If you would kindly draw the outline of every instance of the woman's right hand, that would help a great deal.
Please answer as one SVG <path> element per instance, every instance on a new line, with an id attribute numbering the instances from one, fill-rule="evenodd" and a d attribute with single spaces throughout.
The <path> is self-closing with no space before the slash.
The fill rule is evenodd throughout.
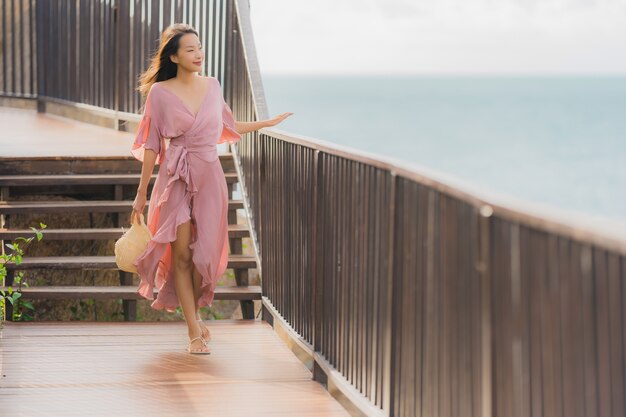
<path id="1" fill-rule="evenodd" d="M 139 214 L 143 214 L 145 205 L 147 200 L 147 194 L 139 191 L 138 192 L 132 206 L 133 209 L 131 213 L 131 219 L 130 217 L 131 224 L 135 223 L 135 219 L 139 220 Z"/>

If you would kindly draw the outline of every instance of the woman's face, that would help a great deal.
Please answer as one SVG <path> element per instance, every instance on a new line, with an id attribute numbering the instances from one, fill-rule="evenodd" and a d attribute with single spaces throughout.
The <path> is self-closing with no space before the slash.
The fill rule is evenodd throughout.
<path id="1" fill-rule="evenodd" d="M 192 33 L 185 33 L 179 40 L 179 48 L 176 54 L 171 56 L 171 60 L 186 71 L 193 72 L 201 72 L 204 55 L 201 43 L 196 35 Z"/>

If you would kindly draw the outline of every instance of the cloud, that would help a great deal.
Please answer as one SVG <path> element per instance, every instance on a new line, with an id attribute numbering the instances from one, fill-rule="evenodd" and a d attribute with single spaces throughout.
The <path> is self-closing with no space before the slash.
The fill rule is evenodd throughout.
<path id="1" fill-rule="evenodd" d="M 426 1 L 404 0 L 320 0 L 313 2 L 286 0 L 250 0 L 252 23 L 262 71 L 269 73 L 287 72 L 308 73 L 585 73 L 626 73 L 626 0 L 440 0 Z"/>
<path id="2" fill-rule="evenodd" d="M 425 14 L 427 10 L 422 6 L 416 2 L 411 0 L 390 0 L 385 2 L 373 1 L 373 6 L 380 14 L 382 18 L 390 19 L 394 20 L 399 19 L 412 19 L 418 16 Z"/>

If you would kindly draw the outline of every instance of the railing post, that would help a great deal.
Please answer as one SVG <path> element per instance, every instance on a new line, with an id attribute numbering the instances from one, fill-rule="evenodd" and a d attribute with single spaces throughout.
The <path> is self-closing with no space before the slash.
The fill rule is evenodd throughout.
<path id="1" fill-rule="evenodd" d="M 235 46 L 235 36 L 233 32 L 233 25 L 235 17 L 235 10 L 231 0 L 225 0 L 224 5 L 224 13 L 226 14 L 224 32 L 225 41 L 224 57 L 223 91 L 227 101 L 233 104 L 233 89 L 232 82 L 233 78 L 231 74 L 233 67 L 232 61 L 235 54 L 234 48 Z"/>
<path id="2" fill-rule="evenodd" d="M 121 72 L 126 70 L 125 66 L 120 66 L 119 63 L 120 47 L 121 27 L 119 19 L 119 4 L 115 1 L 112 6 L 113 22 L 113 28 L 114 54 L 113 58 L 114 72 L 114 78 L 112 82 L 114 94 L 113 101 L 113 109 L 115 113 L 114 119 L 115 129 L 119 131 L 126 131 L 126 125 L 123 126 L 119 117 L 120 106 L 120 102 L 125 85 L 123 86 L 121 81 L 125 78 L 121 76 Z"/>
<path id="3" fill-rule="evenodd" d="M 37 59 L 36 75 L 37 81 L 37 86 L 35 92 L 37 96 L 37 109 L 38 113 L 45 112 L 45 102 L 40 99 L 41 95 L 46 93 L 46 84 L 47 78 L 44 76 L 45 72 L 45 68 L 48 68 L 46 60 L 47 54 L 47 45 L 44 41 L 49 23 L 46 15 L 47 2 L 36 2 L 36 23 L 37 21 L 36 34 L 37 46 L 35 51 Z"/>
<path id="4" fill-rule="evenodd" d="M 478 244 L 479 252 L 478 267 L 480 283 L 481 311 L 480 315 L 481 355 L 481 409 L 480 417 L 492 417 L 493 413 L 493 364 L 492 339 L 493 341 L 492 331 L 493 319 L 491 297 L 492 292 L 490 262 L 491 246 L 490 241 L 493 209 L 489 205 L 484 205 L 480 207 L 478 215 Z"/>
<path id="5" fill-rule="evenodd" d="M 4 301 L 4 315 L 3 320 L 13 321 L 13 304 L 8 299 L 8 293 Z M 8 287 L 14 285 L 14 277 L 15 271 L 12 269 L 6 271 L 4 282 L 0 282 L 4 286 Z M 0 201 L 7 202 L 9 201 L 10 191 L 9 187 L 4 186 L 0 188 Z M 10 229 L 10 215 L 1 214 L 0 217 L 0 228 Z M 0 240 L 2 247 L 0 250 L 0 254 L 6 254 L 6 243 L 4 240 Z"/>
<path id="6" fill-rule="evenodd" d="M 313 282 L 313 303 L 312 301 L 313 316 L 313 332 L 312 343 L 314 352 L 321 352 L 322 317 L 323 285 L 324 279 L 319 275 L 324 268 L 318 268 L 319 258 L 319 233 L 318 235 L 319 220 L 320 200 L 318 197 L 321 171 L 319 167 L 320 151 L 315 149 L 313 159 L 313 184 L 312 188 L 313 196 L 312 233 L 311 275 Z M 326 376 L 319 366 L 314 360 L 313 379 L 321 383 L 325 383 Z"/>
<path id="7" fill-rule="evenodd" d="M 385 378 L 383 378 L 383 390 L 382 407 L 385 416 L 389 417 L 393 415 L 393 395 L 395 372 L 393 349 L 395 345 L 391 342 L 395 339 L 396 329 L 396 320 L 393 318 L 395 309 L 393 305 L 394 300 L 393 297 L 395 284 L 394 251 L 394 243 L 396 235 L 396 229 L 395 225 L 396 221 L 397 194 L 396 189 L 398 177 L 394 171 L 390 171 L 389 219 L 388 220 L 388 241 L 387 266 L 386 305 L 384 335 L 384 360 Z"/>
<path id="8" fill-rule="evenodd" d="M 264 263 L 263 258 L 267 258 L 267 249 L 262 245 L 265 237 L 262 225 L 266 222 L 263 198 L 266 187 L 266 180 L 265 163 L 267 152 L 267 142 L 270 138 L 259 131 L 259 138 L 260 142 L 258 146 L 258 176 L 256 196 L 258 196 L 258 201 L 251 200 L 258 204 L 258 217 L 255 221 L 254 228 L 256 228 L 256 233 L 258 253 L 260 261 L 259 267 L 262 268 Z M 268 297 L 268 282 L 262 269 L 258 269 L 261 276 L 262 297 Z M 262 319 L 267 322 L 273 325 L 273 316 L 263 305 L 262 310 Z M 268 271 L 267 267 L 264 271 Z"/>

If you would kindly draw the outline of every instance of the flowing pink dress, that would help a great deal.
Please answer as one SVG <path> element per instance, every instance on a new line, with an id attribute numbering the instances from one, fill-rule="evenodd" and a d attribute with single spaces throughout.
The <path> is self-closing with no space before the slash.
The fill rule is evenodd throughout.
<path id="1" fill-rule="evenodd" d="M 236 143 L 242 138 L 235 129 L 235 122 L 231 109 L 224 100 L 220 83 L 215 77 L 209 77 L 209 87 L 198 112 L 195 116 L 176 94 L 159 83 L 153 84 L 147 96 L 142 120 L 139 125 L 131 151 L 132 155 L 143 163 L 144 149 L 153 149 L 157 154 L 156 164 L 161 164 L 148 204 L 147 224 L 153 236 L 145 251 L 134 263 L 137 268 L 140 281 L 137 292 L 146 299 L 153 300 L 151 307 L 158 310 L 165 309 L 171 313 L 180 305 L 175 290 L 170 242 L 176 241 L 176 230 L 179 225 L 191 219 L 192 233 L 190 247 L 194 266 L 202 276 L 202 294 L 199 300 L 199 306 L 211 306 L 217 281 L 226 269 L 229 255 L 228 232 L 228 189 L 216 146 L 220 143 Z M 155 300 L 153 293 L 155 285 L 159 290 Z M 165 137 L 170 139 L 168 147 L 165 142 Z"/>

